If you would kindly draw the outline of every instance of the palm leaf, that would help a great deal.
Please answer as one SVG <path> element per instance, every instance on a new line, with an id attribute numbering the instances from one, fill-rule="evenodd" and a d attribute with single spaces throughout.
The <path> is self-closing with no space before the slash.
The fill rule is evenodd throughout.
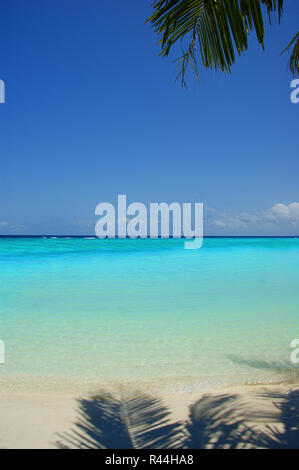
<path id="1" fill-rule="evenodd" d="M 197 69 L 198 55 L 205 68 L 219 70 L 230 73 L 236 58 L 236 52 L 240 55 L 248 46 L 248 33 L 254 29 L 259 43 L 264 47 L 264 22 L 263 9 L 267 10 L 270 23 L 272 13 L 277 10 L 280 19 L 284 0 L 155 0 L 152 5 L 154 13 L 147 21 L 151 22 L 160 39 L 159 42 L 162 48 L 161 55 L 168 56 L 170 52 L 178 41 L 182 42 L 183 53 L 178 59 L 178 71 L 184 85 L 185 83 L 185 74 L 190 65 L 198 78 Z"/>
<path id="2" fill-rule="evenodd" d="M 299 73 L 299 32 L 298 32 L 291 41 L 288 45 L 283 52 L 283 53 L 287 51 L 293 46 L 290 57 L 289 64 L 290 69 L 293 74 Z"/>

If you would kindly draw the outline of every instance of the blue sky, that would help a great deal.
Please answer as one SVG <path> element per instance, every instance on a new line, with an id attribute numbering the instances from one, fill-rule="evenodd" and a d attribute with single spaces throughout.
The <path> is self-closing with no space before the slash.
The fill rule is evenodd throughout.
<path id="1" fill-rule="evenodd" d="M 157 38 L 150 26 L 143 23 L 151 12 L 150 2 L 146 0 L 104 2 L 100 0 L 12 0 L 1 5 L 0 26 L 0 77 L 6 84 L 6 104 L 0 104 L 0 139 L 1 161 L 0 188 L 0 234 L 92 234 L 97 217 L 93 214 L 97 204 L 104 201 L 115 203 L 118 194 L 126 194 L 129 202 L 203 202 L 205 209 L 205 234 L 214 235 L 299 235 L 299 191 L 298 124 L 299 104 L 291 104 L 290 97 L 292 77 L 287 67 L 287 55 L 279 54 L 297 30 L 299 7 L 297 0 L 287 0 L 281 26 L 274 24 L 266 29 L 265 52 L 258 46 L 252 32 L 248 52 L 238 59 L 232 70 L 232 76 L 200 70 L 201 84 L 189 79 L 189 90 L 184 90 L 176 80 L 174 57 L 163 59 L 158 56 Z"/>

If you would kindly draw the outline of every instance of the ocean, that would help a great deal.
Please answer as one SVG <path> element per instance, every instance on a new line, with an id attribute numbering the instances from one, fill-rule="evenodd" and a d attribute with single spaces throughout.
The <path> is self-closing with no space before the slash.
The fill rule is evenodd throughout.
<path id="1" fill-rule="evenodd" d="M 224 386 L 251 383 L 266 383 L 299 380 L 299 365 L 291 362 L 291 341 L 299 336 L 299 238 L 206 238 L 200 250 L 184 250 L 184 239 L 125 239 L 14 237 L 1 237 L 0 242 L 0 338 L 5 344 L 5 363 L 0 365 L 0 383 L 13 387 L 37 384 L 41 388 L 89 387 L 92 382 L 102 384 L 108 381 L 135 381 L 159 384 L 177 390 L 209 390 Z"/>

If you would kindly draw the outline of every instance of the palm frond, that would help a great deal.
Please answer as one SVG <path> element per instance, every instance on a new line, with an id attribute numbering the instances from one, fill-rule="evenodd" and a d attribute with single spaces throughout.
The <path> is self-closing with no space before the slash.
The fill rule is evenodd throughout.
<path id="1" fill-rule="evenodd" d="M 182 78 L 182 83 L 185 84 L 185 74 L 190 65 L 198 78 L 197 67 L 199 55 L 204 67 L 230 73 L 236 58 L 236 52 L 240 55 L 248 46 L 248 33 L 254 29 L 259 42 L 264 48 L 264 25 L 263 6 L 267 10 L 270 23 L 272 13 L 277 10 L 280 19 L 284 0 L 155 0 L 152 5 L 154 10 L 153 14 L 149 19 L 160 39 L 159 42 L 162 48 L 161 55 L 168 56 L 172 48 L 178 41 L 182 41 L 183 54 L 177 59 L 179 63 L 178 67 L 179 71 L 178 77 Z"/>
<path id="2" fill-rule="evenodd" d="M 291 49 L 291 52 L 289 61 L 289 65 L 290 69 L 293 74 L 294 75 L 299 72 L 299 32 L 297 32 L 297 33 L 282 53 L 283 53 Z"/>

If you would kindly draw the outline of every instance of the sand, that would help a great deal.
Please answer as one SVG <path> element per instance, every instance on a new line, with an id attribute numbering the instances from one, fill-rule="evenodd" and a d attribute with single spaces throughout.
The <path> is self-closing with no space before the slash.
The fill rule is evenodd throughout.
<path id="1" fill-rule="evenodd" d="M 299 448 L 299 384 L 280 384 L 278 385 L 260 385 L 236 387 L 229 387 L 212 392 L 201 393 L 197 391 L 167 393 L 162 391 L 160 394 L 135 390 L 131 387 L 129 391 L 115 388 L 112 395 L 104 389 L 95 400 L 91 395 L 76 396 L 69 392 L 25 392 L 2 390 L 0 405 L 0 448 L 15 449 L 69 448 L 123 448 L 127 447 L 174 448 Z"/>

